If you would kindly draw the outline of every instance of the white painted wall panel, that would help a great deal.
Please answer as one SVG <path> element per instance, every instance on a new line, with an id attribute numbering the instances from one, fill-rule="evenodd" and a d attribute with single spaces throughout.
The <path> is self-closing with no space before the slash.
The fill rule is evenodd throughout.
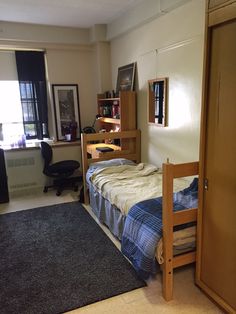
<path id="1" fill-rule="evenodd" d="M 117 72 L 118 67 L 133 62 L 137 61 L 136 85 L 136 89 L 138 96 L 138 126 L 142 132 L 142 157 L 143 161 L 151 162 L 159 166 L 169 157 L 171 162 L 185 162 L 199 159 L 199 141 L 200 119 L 202 74 L 203 62 L 204 24 L 205 2 L 202 0 L 198 1 L 191 1 L 184 5 L 122 36 L 111 41 L 111 53 L 113 86 L 116 86 Z M 160 77 L 169 77 L 168 127 L 161 128 L 148 125 L 147 120 L 147 80 Z"/>

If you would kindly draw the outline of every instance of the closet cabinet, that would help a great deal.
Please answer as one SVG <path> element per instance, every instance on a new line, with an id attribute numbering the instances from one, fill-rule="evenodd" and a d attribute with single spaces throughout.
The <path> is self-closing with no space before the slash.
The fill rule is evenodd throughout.
<path id="1" fill-rule="evenodd" d="M 204 72 L 205 72 L 201 130 L 200 159 L 198 233 L 196 283 L 228 313 L 236 313 L 236 1 L 219 1 L 215 7 L 210 0 L 207 12 L 207 28 Z"/>

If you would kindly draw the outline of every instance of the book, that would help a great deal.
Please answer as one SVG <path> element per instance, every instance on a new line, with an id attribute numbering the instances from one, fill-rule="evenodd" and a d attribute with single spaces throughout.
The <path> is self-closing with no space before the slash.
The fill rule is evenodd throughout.
<path id="1" fill-rule="evenodd" d="M 96 150 L 100 152 L 104 152 L 102 153 L 106 152 L 110 152 L 115 150 L 107 146 L 102 146 L 104 147 L 96 147 Z"/>

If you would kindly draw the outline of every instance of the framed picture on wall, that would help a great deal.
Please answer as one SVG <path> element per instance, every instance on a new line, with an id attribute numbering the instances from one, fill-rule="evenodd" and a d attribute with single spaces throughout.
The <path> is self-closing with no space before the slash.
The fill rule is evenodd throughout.
<path id="1" fill-rule="evenodd" d="M 57 134 L 57 140 L 63 140 L 72 141 L 80 138 L 81 129 L 80 116 L 79 103 L 79 99 L 78 84 L 52 84 L 53 96 L 55 117 L 56 130 Z"/>
<path id="2" fill-rule="evenodd" d="M 152 124 L 155 124 L 156 126 L 163 127 L 167 126 L 167 102 L 168 90 L 167 92 L 168 84 L 168 78 L 155 78 L 157 79 L 148 80 L 148 122 Z"/>
<path id="3" fill-rule="evenodd" d="M 118 93 L 120 91 L 130 91 L 134 90 L 134 81 L 135 73 L 136 63 L 132 63 L 118 68 L 118 75 L 117 80 L 116 93 Z"/>

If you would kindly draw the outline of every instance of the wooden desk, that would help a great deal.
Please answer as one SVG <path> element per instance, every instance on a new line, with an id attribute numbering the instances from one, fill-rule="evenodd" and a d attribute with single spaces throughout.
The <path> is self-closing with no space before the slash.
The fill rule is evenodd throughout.
<path id="1" fill-rule="evenodd" d="M 96 150 L 97 147 L 108 147 L 113 149 L 114 151 L 121 150 L 121 148 L 122 147 L 111 144 L 99 143 L 97 144 L 91 144 L 87 145 L 87 153 L 88 153 L 92 156 L 93 160 L 95 158 L 103 157 L 102 156 L 107 153 L 105 152 L 101 152 Z"/>

